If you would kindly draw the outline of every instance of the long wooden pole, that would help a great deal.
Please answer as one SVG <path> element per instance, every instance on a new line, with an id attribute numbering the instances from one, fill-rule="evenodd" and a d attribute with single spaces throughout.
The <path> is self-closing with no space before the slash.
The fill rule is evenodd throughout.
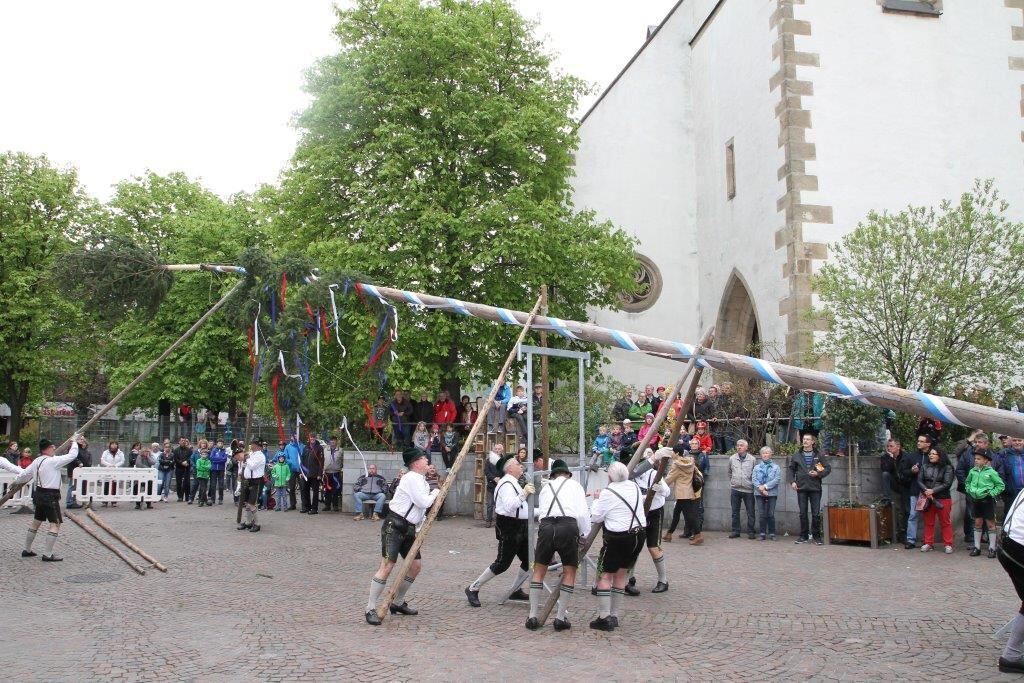
<path id="1" fill-rule="evenodd" d="M 674 386 L 669 396 L 661 404 L 650 428 L 645 436 L 637 446 L 636 450 L 626 468 L 631 473 L 654 437 L 666 417 L 671 404 L 680 393 L 687 379 L 694 370 L 706 344 L 713 338 L 713 328 L 709 328 L 703 335 L 700 343 L 695 349 L 682 374 Z M 543 625 L 560 597 L 555 590 L 548 598 L 538 617 L 541 625 Z M 586 555 L 603 527 L 600 523 L 593 526 L 580 551 L 580 558 Z"/>
<path id="2" fill-rule="evenodd" d="M 76 516 L 72 513 L 66 511 L 64 515 L 101 544 L 112 552 L 134 570 L 141 575 L 145 575 L 146 571 L 143 567 L 137 565 L 127 556 L 123 552 L 101 537 L 94 531 L 88 527 Z"/>
<path id="3" fill-rule="evenodd" d="M 549 360 L 547 355 L 541 355 L 541 382 L 543 386 L 541 397 L 541 450 L 543 454 L 543 469 L 547 470 L 549 466 L 550 452 L 550 408 L 549 395 L 550 391 L 549 368 Z M 546 317 L 548 314 L 548 289 L 546 283 L 541 286 L 542 312 Z M 540 334 L 540 344 L 541 348 L 547 348 L 547 332 L 542 330 Z M 533 454 L 529 454 L 530 462 L 533 462 Z M 527 390 L 533 392 L 532 387 Z"/>
<path id="4" fill-rule="evenodd" d="M 243 285 L 245 281 L 240 281 L 233 287 L 184 333 L 174 342 L 169 346 L 138 375 L 82 426 L 75 431 L 78 433 L 84 433 L 120 402 L 128 393 L 144 380 L 165 360 L 218 312 Z M 8 491 L 0 500 L 0 507 L 12 498 L 24 484 L 10 486 Z M 72 435 L 57 448 L 58 453 L 71 444 Z"/>
<path id="5" fill-rule="evenodd" d="M 86 509 L 86 515 L 95 523 L 109 534 L 147 561 L 155 568 L 163 573 L 167 573 L 167 568 L 160 562 L 108 525 L 97 515 L 90 509 Z"/>
<path id="6" fill-rule="evenodd" d="M 850 396 L 877 406 L 911 414 L 926 416 L 1018 437 L 1024 437 L 1024 414 L 971 403 L 953 398 L 936 396 L 874 382 L 842 377 L 835 374 L 773 362 L 707 348 L 703 360 L 712 368 L 735 375 L 818 392 Z M 687 360 L 694 350 L 687 344 L 615 330 L 587 323 L 541 316 L 535 321 L 534 328 L 553 330 L 563 335 L 608 346 L 660 356 L 673 360 Z M 496 322 L 522 324 L 528 314 L 522 312 L 358 282 L 357 287 L 390 300 L 460 313 Z"/>
<path id="7" fill-rule="evenodd" d="M 383 621 L 389 613 L 389 607 L 435 520 L 443 506 L 443 502 L 449 490 L 456 480 L 456 476 L 479 431 L 486 422 L 487 411 L 481 410 L 462 446 L 439 491 L 437 498 L 406 556 L 397 576 L 385 593 L 384 600 L 378 608 L 378 616 Z M 541 306 L 541 298 L 538 298 L 502 368 L 493 385 L 484 405 L 492 404 L 499 388 L 504 384 L 506 376 L 517 354 L 517 350 L 524 340 Z"/>

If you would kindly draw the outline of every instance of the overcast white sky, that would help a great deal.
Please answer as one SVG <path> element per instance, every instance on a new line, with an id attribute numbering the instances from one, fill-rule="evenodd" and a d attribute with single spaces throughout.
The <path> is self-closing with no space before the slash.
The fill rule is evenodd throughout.
<path id="1" fill-rule="evenodd" d="M 92 193 L 106 200 L 115 182 L 150 169 L 162 173 L 179 170 L 198 178 L 222 197 L 275 180 L 291 155 L 297 137 L 290 118 L 304 106 L 303 71 L 319 57 L 335 51 L 333 0 L 90 0 L 23 0 L 0 2 L 0 138 L 0 148 L 46 154 L 55 162 L 79 167 L 81 179 Z M 604 88 L 643 42 L 648 24 L 657 24 L 676 0 L 516 0 L 523 14 L 540 21 L 540 31 L 560 57 L 557 66 Z"/>

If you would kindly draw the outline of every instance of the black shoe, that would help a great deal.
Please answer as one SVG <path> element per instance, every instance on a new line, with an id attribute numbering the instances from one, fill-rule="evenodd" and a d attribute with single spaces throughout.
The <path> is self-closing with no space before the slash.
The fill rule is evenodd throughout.
<path id="1" fill-rule="evenodd" d="M 823 539 L 821 538 L 814 538 L 814 544 L 819 546 L 823 546 L 824 544 Z"/>
<path id="2" fill-rule="evenodd" d="M 995 550 L 990 548 L 987 553 L 987 557 L 990 559 L 994 559 L 996 556 L 996 552 Z"/>
<path id="3" fill-rule="evenodd" d="M 740 533 L 736 532 L 732 532 L 728 537 L 730 539 L 738 538 L 740 537 Z"/>
<path id="4" fill-rule="evenodd" d="M 610 621 L 610 617 L 603 618 L 599 617 L 591 621 L 589 625 L 591 629 L 610 632 L 614 630 L 615 626 L 612 625 Z"/>
<path id="5" fill-rule="evenodd" d="M 375 609 L 365 612 L 365 619 L 368 624 L 376 626 L 381 625 L 382 622 Z"/>
<path id="6" fill-rule="evenodd" d="M 1020 660 L 1012 660 L 1001 657 L 998 660 L 998 671 L 1006 673 L 1024 673 L 1024 661 Z"/>
<path id="7" fill-rule="evenodd" d="M 47 556 L 43 555 L 40 559 L 44 562 L 59 562 L 63 561 L 63 558 L 55 555 Z"/>
<path id="8" fill-rule="evenodd" d="M 597 594 L 597 589 L 595 585 L 593 588 L 592 586 L 591 593 L 594 596 L 598 595 Z"/>
<path id="9" fill-rule="evenodd" d="M 237 526 L 237 530 L 242 531 L 250 529 L 252 525 L 243 523 Z"/>
<path id="10" fill-rule="evenodd" d="M 508 600 L 519 601 L 529 601 L 529 595 L 520 588 L 515 591 L 509 595 Z"/>
<path id="11" fill-rule="evenodd" d="M 795 540 L 795 544 L 802 544 L 807 543 L 809 539 L 801 536 Z"/>
<path id="12" fill-rule="evenodd" d="M 296 510 L 296 506 L 294 505 L 292 505 L 288 507 L 288 510 L 291 511 Z M 237 503 L 237 500 L 236 501 Z"/>
<path id="13" fill-rule="evenodd" d="M 21 554 L 22 557 L 34 557 L 38 554 L 30 550 L 23 550 Z"/>
<path id="14" fill-rule="evenodd" d="M 609 623 L 611 624 L 613 628 L 617 628 L 619 625 L 618 617 L 611 614 L 608 618 Z"/>
<path id="15" fill-rule="evenodd" d="M 972 548 L 969 554 L 972 557 L 976 557 L 981 555 L 981 550 L 977 547 L 973 547 L 975 548 Z"/>
<path id="16" fill-rule="evenodd" d="M 481 605 L 478 596 L 479 591 L 475 590 L 471 590 L 468 586 L 465 591 L 470 606 L 475 607 L 480 607 Z"/>
<path id="17" fill-rule="evenodd" d="M 414 616 L 418 614 L 418 611 L 409 607 L 407 602 L 403 602 L 400 606 L 393 603 L 388 607 L 391 614 L 401 614 L 410 616 Z"/>
<path id="18" fill-rule="evenodd" d="M 908 542 L 904 544 L 904 548 L 908 550 L 913 550 L 916 546 L 916 544 L 912 542 Z"/>
<path id="19" fill-rule="evenodd" d="M 570 630 L 571 624 L 567 619 L 565 620 L 558 619 L 556 618 L 553 623 L 554 629 L 556 631 Z"/>
<path id="20" fill-rule="evenodd" d="M 319 511 L 317 510 L 313 510 L 308 514 L 315 515 L 319 514 Z"/>
<path id="21" fill-rule="evenodd" d="M 73 504 L 66 505 L 66 509 L 77 509 L 82 508 L 82 505 L 81 505 L 77 503 L 71 503 Z"/>
<path id="22" fill-rule="evenodd" d="M 146 509 L 152 509 L 152 503 L 150 502 L 146 502 Z"/>
<path id="23" fill-rule="evenodd" d="M 530 630 L 537 630 L 541 628 L 539 621 L 536 617 L 529 617 L 525 624 L 525 627 Z"/>
<path id="24" fill-rule="evenodd" d="M 308 510 L 304 508 L 299 510 L 300 514 L 307 514 Z M 293 506 L 291 509 L 295 509 Z"/>
<path id="25" fill-rule="evenodd" d="M 135 509 L 141 509 L 141 503 L 137 503 L 139 502 L 135 503 Z"/>
<path id="26" fill-rule="evenodd" d="M 627 584 L 624 589 L 624 594 L 630 596 L 635 597 L 640 595 L 640 591 L 634 586 L 636 585 L 631 585 Z"/>
<path id="27" fill-rule="evenodd" d="M 223 499 L 222 498 L 219 502 L 219 505 L 223 505 L 224 503 Z"/>
<path id="28" fill-rule="evenodd" d="M 752 533 L 748 533 L 748 539 L 753 540 L 756 538 L 756 534 Z"/>
<path id="29" fill-rule="evenodd" d="M 188 505 L 192 505 L 193 503 L 193 501 L 192 500 L 188 500 L 187 503 Z"/>
<path id="30" fill-rule="evenodd" d="M 659 581 L 656 585 L 652 591 L 652 593 L 660 593 L 668 591 L 668 583 Z"/>
<path id="31" fill-rule="evenodd" d="M 259 532 L 261 528 L 260 525 L 256 524 L 258 525 L 254 525 L 248 530 L 252 533 Z"/>

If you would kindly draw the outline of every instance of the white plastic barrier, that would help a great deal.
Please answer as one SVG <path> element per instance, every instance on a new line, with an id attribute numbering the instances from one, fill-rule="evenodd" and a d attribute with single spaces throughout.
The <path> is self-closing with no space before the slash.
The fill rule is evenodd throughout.
<path id="1" fill-rule="evenodd" d="M 32 494 L 33 485 L 30 483 L 24 486 L 7 502 L 2 506 L 5 508 L 26 506 L 33 507 Z M 17 475 L 7 472 L 2 472 L 0 475 L 0 497 L 6 494 L 9 488 L 13 483 Z"/>
<path id="2" fill-rule="evenodd" d="M 73 477 L 76 502 L 83 504 L 94 502 L 153 502 L 159 500 L 157 493 L 158 484 L 156 470 L 152 468 L 133 468 L 79 467 L 74 470 Z"/>

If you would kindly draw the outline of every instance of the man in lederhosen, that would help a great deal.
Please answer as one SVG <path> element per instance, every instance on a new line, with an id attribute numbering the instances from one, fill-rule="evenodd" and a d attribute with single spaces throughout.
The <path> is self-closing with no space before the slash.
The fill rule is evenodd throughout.
<path id="1" fill-rule="evenodd" d="M 597 589 L 599 617 L 589 623 L 591 629 L 611 631 L 618 626 L 618 611 L 626 583 L 628 569 L 634 565 L 645 543 L 646 521 L 643 508 L 644 496 L 639 486 L 633 481 L 628 480 L 628 468 L 620 462 L 613 462 L 608 469 L 609 483 L 605 490 L 593 493 L 596 501 L 591 511 L 591 522 L 604 524 L 603 543 L 599 556 L 597 571 L 599 576 Z"/>
<path id="2" fill-rule="evenodd" d="M 31 481 L 35 484 L 32 495 L 35 511 L 27 533 L 25 546 L 22 552 L 22 557 L 33 557 L 37 554 L 31 550 L 39 528 L 44 521 L 49 522 L 49 529 L 44 542 L 44 549 L 41 560 L 47 562 L 58 562 L 63 560 L 53 552 L 62 520 L 60 508 L 61 494 L 61 468 L 78 458 L 78 441 L 81 435 L 76 433 L 72 439 L 72 444 L 68 453 L 62 456 L 54 456 L 55 444 L 43 438 L 39 443 L 39 456 L 15 478 L 14 484 L 26 484 Z"/>
<path id="3" fill-rule="evenodd" d="M 242 523 L 238 525 L 237 530 L 248 530 L 252 532 L 259 532 L 261 528 L 257 521 L 257 503 L 260 490 L 263 484 L 266 466 L 266 458 L 263 452 L 261 442 L 257 439 L 253 439 L 250 445 L 250 452 L 241 465 L 242 475 L 242 494 L 244 498 L 244 509 Z"/>
<path id="4" fill-rule="evenodd" d="M 389 511 L 382 524 L 381 533 L 382 560 L 372 579 L 365 617 L 367 623 L 378 626 L 382 623 L 376 611 L 376 605 L 385 589 L 387 580 L 399 557 L 405 558 L 413 545 L 416 535 L 416 528 L 423 520 L 427 511 L 433 504 L 440 490 L 431 491 L 425 477 L 428 466 L 428 454 L 417 447 L 403 451 L 403 460 L 408 470 L 399 480 L 397 488 L 389 504 Z M 388 606 L 391 614 L 416 615 L 418 610 L 410 608 L 404 597 L 422 568 L 421 556 L 418 551 L 408 573 L 396 594 L 395 602 Z"/>
<path id="5" fill-rule="evenodd" d="M 639 485 L 646 499 L 649 490 L 653 488 L 654 492 L 650 508 L 646 516 L 646 546 L 652 558 L 657 572 L 658 579 L 652 593 L 660 593 L 668 590 L 667 572 L 664 553 L 661 547 L 661 538 L 665 500 L 671 491 L 663 479 L 656 481 L 658 461 L 671 459 L 674 450 L 664 447 L 655 452 L 648 448 L 645 454 L 647 462 L 655 469 L 647 469 L 641 474 L 632 478 Z M 630 567 L 628 583 L 625 588 L 625 595 L 639 596 L 640 592 L 635 586 L 636 581 L 633 575 L 634 568 Z"/>
<path id="6" fill-rule="evenodd" d="M 498 556 L 469 587 L 464 590 L 471 607 L 481 607 L 478 594 L 481 587 L 487 582 L 508 569 L 516 556 L 520 561 L 520 575 L 515 582 L 518 586 L 529 574 L 528 521 L 529 507 L 526 502 L 535 489 L 532 483 L 527 483 L 524 487 L 520 487 L 518 480 L 523 472 L 523 465 L 512 455 L 506 454 L 500 458 L 496 465 L 498 472 L 503 474 L 496 487 L 494 494 L 496 522 L 495 527 L 495 534 L 498 541 Z"/>
<path id="7" fill-rule="evenodd" d="M 529 595 L 530 601 L 530 614 L 525 626 L 532 631 L 541 628 L 537 616 L 543 599 L 544 587 L 543 580 L 556 552 L 562 564 L 562 577 L 559 592 L 558 613 L 553 625 L 556 631 L 568 630 L 570 626 L 567 610 L 569 600 L 573 594 L 581 541 L 590 533 L 591 523 L 585 493 L 581 485 L 572 479 L 572 475 L 563 459 L 555 459 L 552 464 L 548 481 L 543 486 L 539 497 L 537 514 L 540 521 L 537 536 L 537 544 Z"/>

